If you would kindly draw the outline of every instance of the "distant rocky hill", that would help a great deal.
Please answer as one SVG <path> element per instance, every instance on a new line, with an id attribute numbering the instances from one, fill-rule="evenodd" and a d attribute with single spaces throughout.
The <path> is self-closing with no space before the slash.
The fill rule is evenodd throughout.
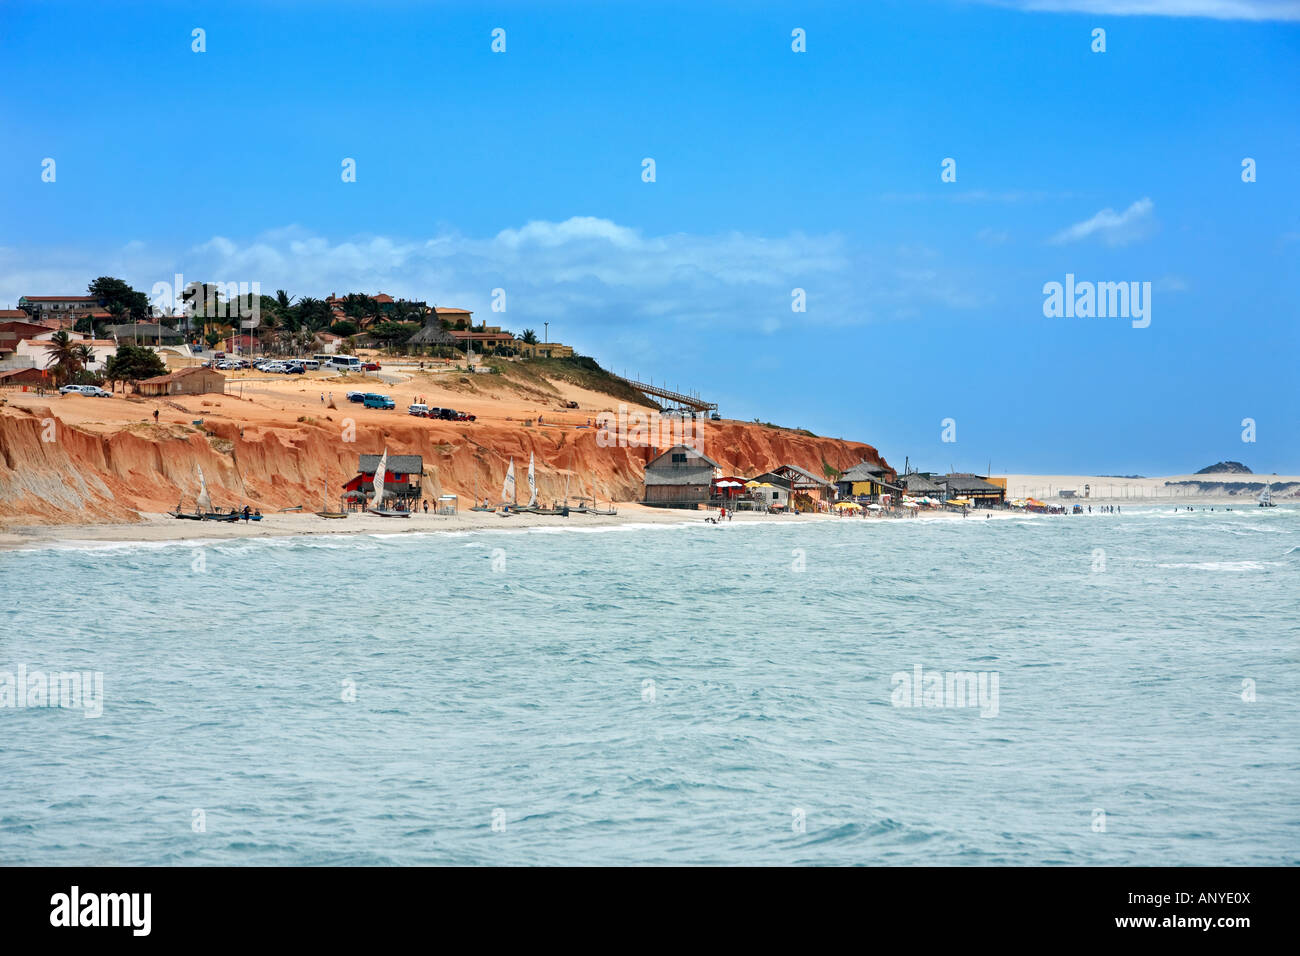
<path id="1" fill-rule="evenodd" d="M 1194 473 L 1198 475 L 1205 474 L 1253 474 L 1252 470 L 1244 464 L 1234 461 L 1222 461 L 1215 464 L 1205 467 Z"/>

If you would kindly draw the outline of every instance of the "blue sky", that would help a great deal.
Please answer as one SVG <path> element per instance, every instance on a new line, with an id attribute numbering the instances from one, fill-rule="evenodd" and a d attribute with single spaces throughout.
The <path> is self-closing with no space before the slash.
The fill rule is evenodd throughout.
<path id="1" fill-rule="evenodd" d="M 0 46 L 8 62 L 0 113 L 7 148 L 0 152 L 0 307 L 24 295 L 80 291 L 97 274 L 119 275 L 144 290 L 180 271 L 189 280 L 250 281 L 304 295 L 380 290 L 473 310 L 492 325 L 543 330 L 614 368 L 705 393 L 727 413 L 874 443 L 895 466 L 1049 473 L 1177 474 L 1229 457 L 1266 472 L 1300 473 L 1297 303 L 1300 274 L 1300 3 L 1241 0 L 1009 0 L 1002 2 L 915 1 L 848 4 L 191 4 L 7 3 L 0 7 Z M 1045 318 L 1043 283 L 1082 280 L 1151 282 L 1151 326 L 1142 330 L 1119 318 Z M 1257 421 L 1257 443 L 1242 443 L 1242 418 Z M 1241 182 L 1242 158 L 1257 161 L 1257 182 Z M 956 159 L 956 182 L 940 182 L 941 160 Z M 806 289 L 807 312 L 791 312 L 792 289 Z M 506 314 L 488 309 L 496 287 L 506 289 Z M 341 182 L 343 158 L 356 159 L 357 182 Z M 506 30 L 506 53 L 491 52 L 491 30 Z M 791 51 L 793 28 L 806 30 L 807 53 Z M 206 53 L 191 52 L 193 28 L 206 30 Z M 1093 28 L 1106 30 L 1106 53 L 1091 52 Z M 40 181 L 44 158 L 56 160 L 56 182 Z M 956 443 L 941 441 L 943 419 L 956 420 Z M 656 160 L 656 182 L 642 182 L 643 158 Z M 1154 5 L 1169 15 L 1130 15 Z"/>

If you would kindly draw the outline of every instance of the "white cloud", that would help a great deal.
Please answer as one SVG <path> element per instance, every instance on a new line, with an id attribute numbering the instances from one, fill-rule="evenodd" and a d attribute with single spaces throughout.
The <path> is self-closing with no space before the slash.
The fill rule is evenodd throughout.
<path id="1" fill-rule="evenodd" d="M 984 3 L 1032 12 L 1081 13 L 1104 15 L 1141 15 L 1175 17 L 1194 17 L 1227 20 L 1268 21 L 1300 21 L 1300 0 L 979 0 Z"/>
<path id="2" fill-rule="evenodd" d="M 1145 197 L 1131 204 L 1122 214 L 1110 208 L 1103 209 L 1087 220 L 1072 225 L 1053 236 L 1049 241 L 1054 244 L 1060 244 L 1078 241 L 1096 236 L 1110 246 L 1124 245 L 1150 235 L 1154 228 L 1153 202 Z"/>
<path id="3" fill-rule="evenodd" d="M 578 216 L 561 222 L 533 221 L 480 238 L 445 229 L 428 238 L 369 236 L 330 239 L 290 225 L 246 239 L 215 235 L 184 250 L 135 241 L 111 249 L 0 247 L 0 307 L 13 304 L 21 294 L 80 293 L 94 276 L 115 275 L 148 293 L 156 282 L 171 283 L 176 272 L 188 281 L 259 282 L 264 295 L 282 287 L 297 297 L 356 291 L 376 292 L 474 310 L 476 318 L 516 331 L 550 322 L 553 336 L 591 354 L 632 353 L 664 345 L 696 348 L 722 328 L 741 336 L 748 332 L 767 334 L 800 326 L 847 327 L 970 306 L 980 298 L 970 291 L 978 279 L 946 266 L 936 252 L 920 247 L 854 249 L 838 234 L 765 236 L 747 233 L 646 235 L 640 230 L 600 218 Z M 791 289 L 806 288 L 813 304 L 807 313 L 790 313 Z M 491 312 L 492 289 L 506 289 L 507 313 Z"/>

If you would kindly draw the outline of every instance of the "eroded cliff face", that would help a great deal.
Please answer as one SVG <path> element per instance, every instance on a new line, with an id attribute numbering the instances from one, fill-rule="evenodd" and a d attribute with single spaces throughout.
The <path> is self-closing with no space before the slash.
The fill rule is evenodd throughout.
<path id="1" fill-rule="evenodd" d="M 23 408 L 0 407 L 0 522 L 10 526 L 53 523 L 131 522 L 140 514 L 172 510 L 182 498 L 191 509 L 198 486 L 195 465 L 201 465 L 215 506 L 251 506 L 266 511 L 301 506 L 308 510 L 337 506 L 343 484 L 356 474 L 359 453 L 423 455 L 425 496 L 448 493 L 497 499 L 510 457 L 514 458 L 521 493 L 530 452 L 535 456 L 540 499 L 561 499 L 567 490 L 571 497 L 593 492 L 603 501 L 640 500 L 645 463 L 663 449 L 598 445 L 596 430 L 494 423 L 452 423 L 394 415 L 391 422 L 345 424 L 346 411 L 334 410 L 286 425 L 243 424 L 236 418 L 209 418 L 201 428 L 184 424 L 139 422 L 95 427 L 65 424 L 49 407 Z M 789 462 L 821 476 L 825 463 L 840 471 L 864 460 L 883 462 L 873 447 L 860 443 L 813 437 L 753 424 L 722 422 L 704 426 L 701 449 L 730 473 L 750 476 Z"/>

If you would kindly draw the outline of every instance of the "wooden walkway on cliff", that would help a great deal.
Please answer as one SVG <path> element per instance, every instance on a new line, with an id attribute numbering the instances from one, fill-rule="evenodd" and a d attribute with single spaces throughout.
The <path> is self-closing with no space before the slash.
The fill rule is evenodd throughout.
<path id="1" fill-rule="evenodd" d="M 675 404 L 680 407 L 689 408 L 695 411 L 709 413 L 716 412 L 718 408 L 716 403 L 705 402 L 698 396 L 681 393 L 648 383 L 644 383 L 622 376 L 612 376 L 635 388 L 648 396 L 664 399 Z"/>

